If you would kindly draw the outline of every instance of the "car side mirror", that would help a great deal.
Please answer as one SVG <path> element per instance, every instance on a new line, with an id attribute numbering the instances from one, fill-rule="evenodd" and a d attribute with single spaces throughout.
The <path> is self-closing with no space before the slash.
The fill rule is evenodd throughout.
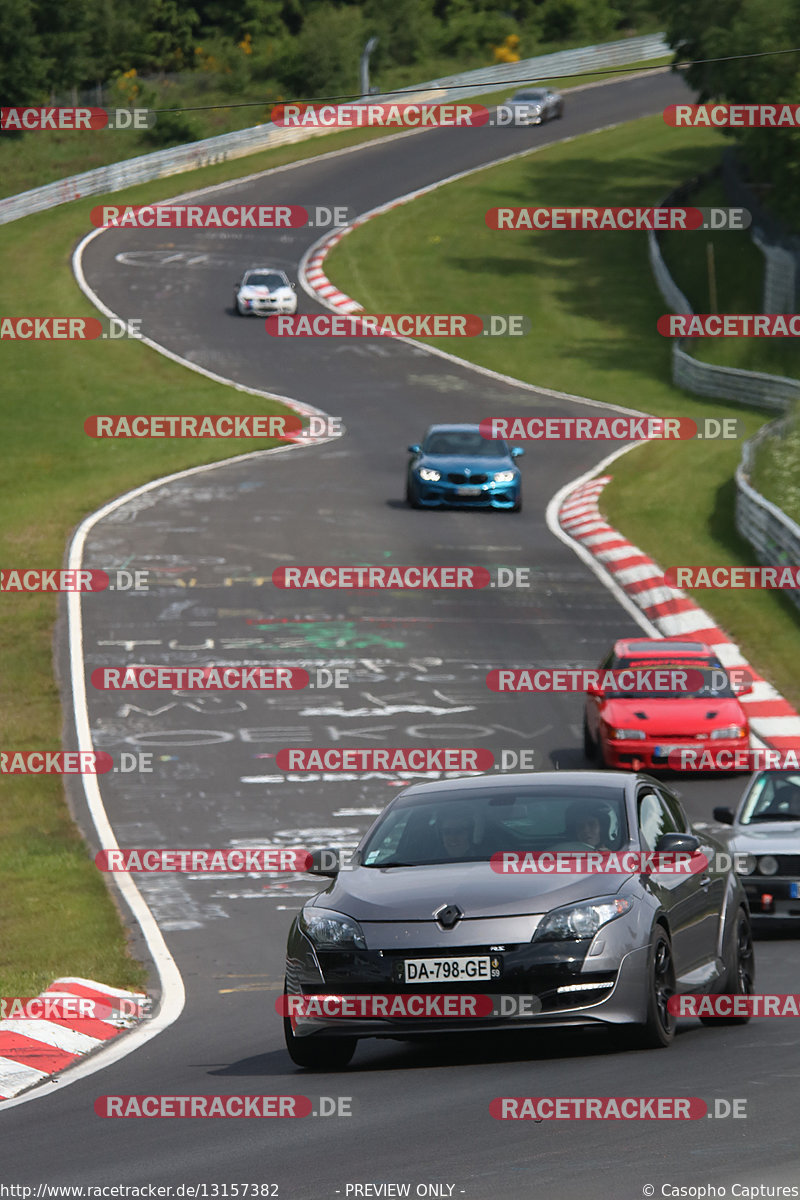
<path id="1" fill-rule="evenodd" d="M 721 824 L 729 825 L 733 825 L 734 821 L 734 813 L 728 806 L 718 806 L 713 808 L 713 816 L 715 821 Z"/>
<path id="2" fill-rule="evenodd" d="M 604 695 L 603 689 L 596 684 L 589 684 L 587 687 L 587 695 L 594 697 L 598 699 L 602 699 Z"/>
<path id="3" fill-rule="evenodd" d="M 753 687 L 752 682 L 748 681 L 735 687 L 734 690 L 736 697 L 749 694 L 753 692 Z"/>
<path id="4" fill-rule="evenodd" d="M 305 868 L 305 873 L 323 877 L 336 878 L 340 869 L 339 851 L 331 848 L 325 848 L 310 852 L 308 864 Z"/>
<path id="5" fill-rule="evenodd" d="M 523 456 L 525 452 L 523 448 L 519 447 L 513 447 L 510 452 L 511 458 L 517 458 Z"/>
<path id="6" fill-rule="evenodd" d="M 656 842 L 655 851 L 661 853 L 675 853 L 680 852 L 693 853 L 699 850 L 701 845 L 700 839 L 694 835 L 676 832 L 669 832 L 661 835 Z"/>
<path id="7" fill-rule="evenodd" d="M 296 286 L 295 283 L 290 283 L 289 287 L 290 286 L 292 290 L 296 290 Z"/>
<path id="8" fill-rule="evenodd" d="M 408 446 L 409 453 L 410 452 L 413 454 L 419 454 L 421 450 L 420 444 L 412 444 Z"/>

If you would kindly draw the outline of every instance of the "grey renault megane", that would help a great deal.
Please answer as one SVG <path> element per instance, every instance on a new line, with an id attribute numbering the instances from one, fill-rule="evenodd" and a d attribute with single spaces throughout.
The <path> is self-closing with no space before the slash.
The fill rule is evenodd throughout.
<path id="1" fill-rule="evenodd" d="M 669 996 L 690 993 L 753 993 L 754 967 L 748 903 L 742 884 L 717 840 L 693 829 L 673 791 L 641 772 L 558 772 L 462 777 L 407 787 L 390 802 L 357 846 L 348 869 L 340 869 L 334 851 L 315 851 L 310 870 L 331 880 L 326 889 L 306 903 L 289 932 L 283 1012 L 287 1049 L 296 1065 L 319 1069 L 340 1069 L 350 1061 L 360 1037 L 408 1038 L 501 1029 L 592 1026 L 613 1031 L 621 1043 L 647 1047 L 669 1046 L 676 1031 Z M 679 853 L 708 865 L 689 873 L 639 871 L 643 859 L 630 852 Z M 552 863 L 560 850 L 585 873 L 507 873 L 498 863 Z M 434 997 L 458 997 L 479 996 L 484 1007 L 458 1010 Z M 393 997 L 393 1010 L 365 1007 L 365 997 Z M 704 1017 L 704 1023 L 742 1023 L 746 1018 Z M 609 852 L 629 873 L 608 873 Z M 348 996 L 350 1013 L 327 1002 Z"/>

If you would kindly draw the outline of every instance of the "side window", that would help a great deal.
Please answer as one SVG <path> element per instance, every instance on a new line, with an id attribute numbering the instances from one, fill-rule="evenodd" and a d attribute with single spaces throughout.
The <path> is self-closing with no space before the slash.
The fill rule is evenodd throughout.
<path id="1" fill-rule="evenodd" d="M 672 822 L 672 827 L 665 828 L 664 832 L 689 832 L 690 825 L 676 797 L 667 791 L 659 789 L 659 794 Z"/>
<path id="2" fill-rule="evenodd" d="M 664 833 L 679 831 L 671 814 L 657 793 L 649 789 L 640 794 L 638 805 L 639 823 L 641 839 L 646 849 L 654 850 L 659 837 Z"/>

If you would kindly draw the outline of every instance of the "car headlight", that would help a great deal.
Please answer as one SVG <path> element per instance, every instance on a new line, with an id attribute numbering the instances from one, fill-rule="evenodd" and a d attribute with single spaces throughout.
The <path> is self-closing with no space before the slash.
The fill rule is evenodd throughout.
<path id="1" fill-rule="evenodd" d="M 352 948 L 366 950 L 366 942 L 363 932 L 358 922 L 348 916 L 330 911 L 312 911 L 300 914 L 299 927 L 317 949 L 341 949 Z"/>
<path id="2" fill-rule="evenodd" d="M 506 471 L 499 472 L 494 475 L 494 481 L 497 483 L 508 483 L 513 481 L 515 472 L 512 470 L 508 470 Z"/>
<path id="3" fill-rule="evenodd" d="M 727 739 L 744 737 L 746 732 L 743 726 L 737 725 L 732 725 L 719 729 L 713 730 L 710 734 L 710 739 Z"/>
<path id="4" fill-rule="evenodd" d="M 594 901 L 576 904 L 557 909 L 546 916 L 536 929 L 532 941 L 567 940 L 585 940 L 593 938 L 600 928 L 611 921 L 629 912 L 633 906 L 633 901 L 625 897 L 601 897 Z"/>
<path id="5" fill-rule="evenodd" d="M 636 729 L 615 729 L 611 728 L 609 735 L 612 740 L 644 740 L 646 736 L 644 731 Z"/>
<path id="6" fill-rule="evenodd" d="M 738 874 L 749 876 L 755 872 L 757 865 L 757 860 L 755 856 L 750 853 L 745 855 L 737 855 L 735 860 L 737 863 L 736 870 Z"/>
<path id="7" fill-rule="evenodd" d="M 419 473 L 421 480 L 428 482 L 435 482 L 441 480 L 441 473 L 435 469 L 425 468 L 420 468 Z"/>
<path id="8" fill-rule="evenodd" d="M 777 859 L 772 854 L 758 857 L 758 869 L 760 874 L 768 876 L 774 875 L 778 872 L 779 866 Z"/>

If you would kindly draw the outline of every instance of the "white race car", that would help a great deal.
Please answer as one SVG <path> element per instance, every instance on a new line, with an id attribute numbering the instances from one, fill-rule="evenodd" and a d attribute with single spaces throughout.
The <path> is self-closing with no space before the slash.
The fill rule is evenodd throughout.
<path id="1" fill-rule="evenodd" d="M 239 315 L 255 314 L 268 316 L 274 314 L 292 314 L 297 312 L 297 297 L 293 287 L 285 273 L 281 270 L 269 267 L 259 267 L 245 271 L 241 279 L 236 285 L 234 296 L 234 306 Z"/>

